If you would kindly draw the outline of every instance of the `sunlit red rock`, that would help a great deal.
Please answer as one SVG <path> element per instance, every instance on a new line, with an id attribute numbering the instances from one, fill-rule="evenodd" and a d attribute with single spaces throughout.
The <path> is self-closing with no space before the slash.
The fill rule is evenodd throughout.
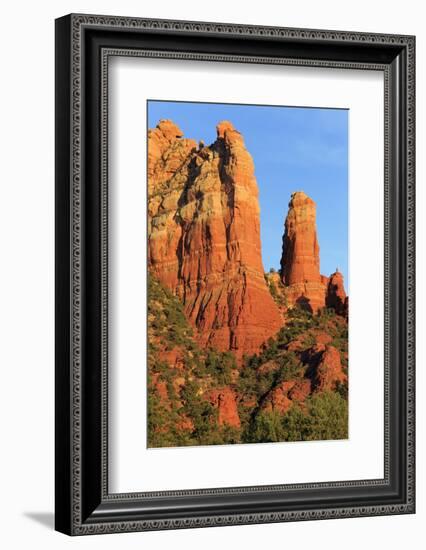
<path id="1" fill-rule="evenodd" d="M 266 412 L 277 412 L 280 414 L 284 414 L 295 404 L 301 405 L 311 393 L 311 380 L 306 378 L 283 381 L 271 390 L 263 401 L 261 409 Z"/>
<path id="2" fill-rule="evenodd" d="M 314 381 L 315 391 L 319 392 L 324 391 L 333 391 L 338 383 L 343 383 L 347 381 L 347 376 L 343 371 L 340 354 L 336 348 L 330 345 L 327 345 L 322 353 L 319 363 L 316 369 L 315 377 Z"/>
<path id="3" fill-rule="evenodd" d="M 235 394 L 229 386 L 222 387 L 224 388 L 211 390 L 205 398 L 218 410 L 218 425 L 223 426 L 225 425 L 237 428 L 240 428 L 240 421 Z"/>
<path id="4" fill-rule="evenodd" d="M 264 401 L 262 405 L 262 410 L 268 412 L 277 412 L 281 414 L 285 414 L 292 406 L 292 401 L 289 397 L 289 392 L 294 386 L 296 382 L 294 381 L 289 381 L 283 382 L 271 390 Z"/>
<path id="5" fill-rule="evenodd" d="M 307 397 L 311 394 L 311 381 L 305 378 L 298 381 L 296 383 L 290 391 L 289 396 L 293 403 L 295 402 L 299 403 L 303 403 Z"/>
<path id="6" fill-rule="evenodd" d="M 252 158 L 245 147 L 242 135 L 227 120 L 218 124 L 216 141 L 211 146 L 197 145 L 195 141 L 182 138 L 181 130 L 172 121 L 161 121 L 156 128 L 148 132 L 148 257 L 149 268 L 161 282 L 182 300 L 187 317 L 197 329 L 201 343 L 222 350 L 232 350 L 238 358 L 258 352 L 262 343 L 277 332 L 283 323 L 282 317 L 265 283 L 261 252 L 258 191 Z"/>
<path id="7" fill-rule="evenodd" d="M 300 306 L 314 313 L 325 306 L 326 282 L 327 278 L 320 274 L 320 261 L 316 222 L 316 203 L 301 190 L 292 194 L 286 219 L 283 240 L 281 267 L 281 273 L 282 281 L 286 287 L 287 298 L 291 304 Z"/>

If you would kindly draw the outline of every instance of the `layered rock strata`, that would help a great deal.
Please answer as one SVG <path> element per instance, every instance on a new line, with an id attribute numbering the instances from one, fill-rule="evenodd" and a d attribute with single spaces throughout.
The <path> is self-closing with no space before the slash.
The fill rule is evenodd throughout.
<path id="1" fill-rule="evenodd" d="M 222 350 L 232 350 L 238 358 L 258 352 L 261 345 L 278 331 L 282 324 L 282 317 L 271 296 L 265 281 L 261 255 L 258 191 L 252 158 L 245 147 L 242 135 L 227 121 L 217 124 L 217 140 L 209 146 L 184 138 L 180 129 L 171 120 L 162 120 L 148 135 L 148 265 L 153 274 L 183 302 L 186 316 L 197 329 L 202 344 Z"/>
<path id="2" fill-rule="evenodd" d="M 309 311 L 314 312 L 325 306 L 326 290 L 326 284 L 327 278 L 320 274 L 320 265 L 319 248 L 316 225 L 316 203 L 301 190 L 292 194 L 286 219 L 283 240 L 281 267 L 281 275 L 283 284 L 287 287 L 287 296 L 290 303 L 294 305 L 298 304 Z"/>

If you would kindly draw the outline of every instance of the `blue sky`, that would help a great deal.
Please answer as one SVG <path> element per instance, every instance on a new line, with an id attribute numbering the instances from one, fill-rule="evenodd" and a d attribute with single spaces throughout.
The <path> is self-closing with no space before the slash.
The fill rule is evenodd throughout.
<path id="1" fill-rule="evenodd" d="M 246 146 L 254 160 L 256 177 L 259 189 L 261 220 L 262 259 L 266 272 L 272 267 L 279 269 L 282 247 L 282 236 L 291 192 L 303 190 L 317 203 L 317 226 L 320 249 L 321 273 L 328 276 L 338 267 L 345 277 L 345 290 L 349 291 L 348 268 L 348 111 L 340 109 L 304 108 L 293 107 L 148 101 L 148 127 L 153 128 L 162 117 L 172 119 L 181 129 L 186 137 L 212 144 L 216 138 L 216 124 L 222 120 L 228 120 L 243 134 Z"/>

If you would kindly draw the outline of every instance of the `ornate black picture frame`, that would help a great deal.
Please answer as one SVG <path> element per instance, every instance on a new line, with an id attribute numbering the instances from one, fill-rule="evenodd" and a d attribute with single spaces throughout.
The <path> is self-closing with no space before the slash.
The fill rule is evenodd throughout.
<path id="1" fill-rule="evenodd" d="M 56 448 L 56 529 L 70 535 L 78 535 L 195 527 L 415 513 L 414 390 L 414 303 L 415 37 L 407 36 L 131 18 L 72 14 L 56 20 Z M 385 290 L 384 479 L 352 481 L 121 494 L 109 494 L 107 459 L 108 437 L 107 270 L 107 194 L 108 190 L 107 149 L 108 100 L 107 93 L 108 58 L 115 55 L 160 58 L 278 64 L 383 71 L 385 85 L 384 203 L 385 217 Z"/>

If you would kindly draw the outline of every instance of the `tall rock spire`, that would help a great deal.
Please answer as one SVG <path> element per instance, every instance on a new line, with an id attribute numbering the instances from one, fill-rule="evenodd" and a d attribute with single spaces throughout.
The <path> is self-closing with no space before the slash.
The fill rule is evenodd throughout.
<path id="1" fill-rule="evenodd" d="M 148 131 L 148 257 L 149 269 L 159 280 L 182 300 L 187 318 L 197 327 L 202 344 L 213 346 L 220 350 L 232 350 L 238 357 L 258 352 L 262 343 L 277 332 L 283 323 L 281 315 L 265 283 L 261 252 L 258 192 L 252 157 L 245 148 L 243 137 L 228 120 L 217 124 L 217 140 L 210 147 L 182 137 L 182 132 L 170 121 L 160 121 L 156 128 Z"/>
<path id="2" fill-rule="evenodd" d="M 316 207 L 315 202 L 302 191 L 298 191 L 291 195 L 288 214 L 285 223 L 285 232 L 283 238 L 283 252 L 281 262 L 282 274 L 283 282 L 288 285 L 307 282 L 321 282 L 320 267 L 319 249 L 316 226 Z"/>
<path id="3" fill-rule="evenodd" d="M 341 272 L 337 268 L 335 272 L 329 277 L 327 290 L 326 303 L 326 307 L 335 309 L 336 313 L 340 315 L 345 316 L 347 312 L 348 302 L 344 286 L 343 276 Z"/>
<path id="4" fill-rule="evenodd" d="M 287 286 L 287 293 L 290 303 L 297 304 L 313 312 L 325 306 L 326 278 L 320 274 L 320 260 L 316 224 L 316 203 L 301 190 L 291 195 L 288 214 L 285 223 L 285 230 L 283 238 L 283 243 L 281 265 L 281 275 L 283 284 Z"/>

